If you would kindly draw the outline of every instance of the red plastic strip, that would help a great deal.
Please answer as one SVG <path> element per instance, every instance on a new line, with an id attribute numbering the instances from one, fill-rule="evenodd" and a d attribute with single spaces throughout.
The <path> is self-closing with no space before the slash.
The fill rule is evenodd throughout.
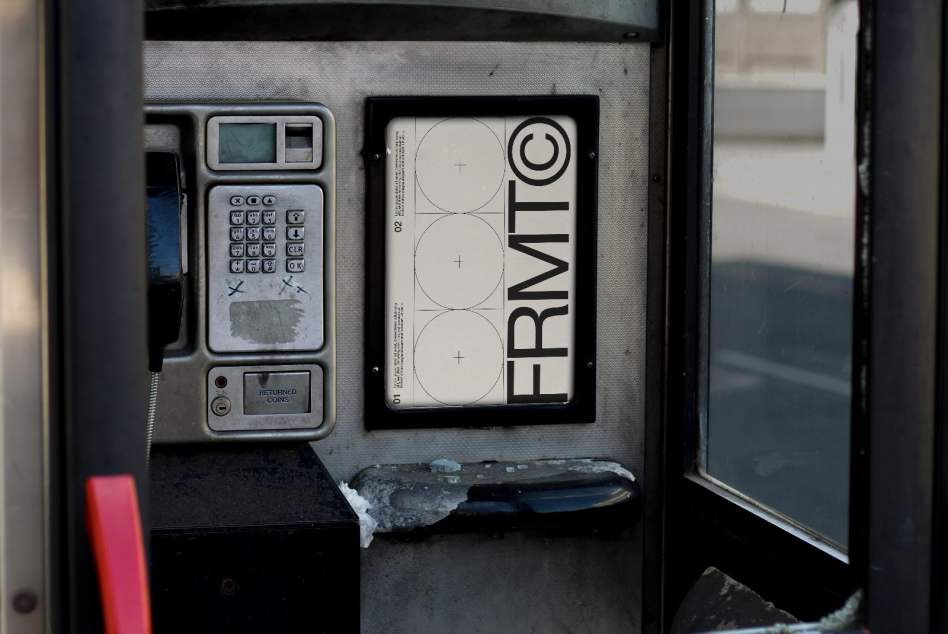
<path id="1" fill-rule="evenodd" d="M 152 630 L 148 577 L 140 513 L 134 478 L 127 474 L 108 476 L 92 476 L 86 480 L 86 522 L 98 575 L 105 629 L 105 634 L 151 634 Z"/>

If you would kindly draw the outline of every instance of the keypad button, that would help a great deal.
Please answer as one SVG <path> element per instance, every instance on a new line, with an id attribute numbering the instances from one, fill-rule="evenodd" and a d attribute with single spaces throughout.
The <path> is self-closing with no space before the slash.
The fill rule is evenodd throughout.
<path id="1" fill-rule="evenodd" d="M 230 243 L 230 253 L 231 257 L 238 258 L 243 257 L 244 253 L 244 243 Z"/>
<path id="2" fill-rule="evenodd" d="M 244 228 L 231 227 L 231 241 L 243 241 L 244 237 Z"/>
<path id="3" fill-rule="evenodd" d="M 304 240 L 304 228 L 300 227 L 287 227 L 287 240 Z"/>
<path id="4" fill-rule="evenodd" d="M 264 259 L 263 262 L 263 273 L 274 273 L 276 270 L 276 260 L 270 259 Z"/>
<path id="5" fill-rule="evenodd" d="M 239 206 L 243 205 L 244 201 L 244 200 L 243 196 L 232 196 L 230 200 L 230 204 L 234 206 Z"/>
<path id="6" fill-rule="evenodd" d="M 230 262 L 230 269 L 231 273 L 243 273 L 244 269 L 244 260 L 240 259 L 232 259 Z"/>
<path id="7" fill-rule="evenodd" d="M 242 225 L 244 221 L 244 212 L 240 210 L 232 210 L 230 213 L 230 221 L 231 225 Z"/>
<path id="8" fill-rule="evenodd" d="M 276 200 L 275 196 L 271 195 L 265 195 L 267 196 L 263 196 L 262 200 L 264 205 L 270 206 L 275 205 L 276 201 Z"/>
<path id="9" fill-rule="evenodd" d="M 261 202 L 259 196 L 248 196 L 246 199 L 246 203 L 249 205 L 257 205 Z"/>
<path id="10" fill-rule="evenodd" d="M 260 259 L 248 259 L 246 262 L 246 268 L 248 273 L 256 273 L 260 271 Z"/>
<path id="11" fill-rule="evenodd" d="M 247 244 L 247 257 L 259 257 L 261 249 L 259 242 L 258 244 Z"/>
<path id="12" fill-rule="evenodd" d="M 246 223 L 249 225 L 256 225 L 260 224 L 260 219 L 261 211 L 248 211 L 246 217 Z"/>
<path id="13" fill-rule="evenodd" d="M 286 247 L 287 247 L 286 251 L 288 256 L 294 256 L 298 257 L 304 255 L 304 251 L 305 243 L 287 243 Z"/>
<path id="14" fill-rule="evenodd" d="M 287 224 L 303 224 L 305 216 L 305 212 L 301 210 L 287 210 Z"/>
<path id="15" fill-rule="evenodd" d="M 276 253 L 276 243 L 263 243 L 263 255 L 266 257 L 275 257 Z"/>
<path id="16" fill-rule="evenodd" d="M 276 210 L 264 210 L 263 213 L 263 223 L 267 225 L 274 225 L 276 218 Z"/>
<path id="17" fill-rule="evenodd" d="M 260 241 L 261 230 L 259 227 L 247 227 L 247 241 Z"/>
<path id="18" fill-rule="evenodd" d="M 272 241 L 276 239 L 276 227 L 263 227 L 263 238 L 268 241 Z"/>
<path id="19" fill-rule="evenodd" d="M 304 271 L 304 259 L 287 259 L 287 272 L 296 273 L 300 273 Z"/>

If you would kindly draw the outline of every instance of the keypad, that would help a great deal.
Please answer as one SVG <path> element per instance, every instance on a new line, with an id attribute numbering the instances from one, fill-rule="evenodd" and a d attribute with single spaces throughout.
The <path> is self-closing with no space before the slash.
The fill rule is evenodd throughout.
<path id="1" fill-rule="evenodd" d="M 215 352 L 289 351 L 315 351 L 323 346 L 324 251 L 323 247 L 324 197 L 322 189 L 314 184 L 268 184 L 260 182 L 214 185 L 208 192 L 206 244 L 208 283 L 205 287 L 208 304 L 206 325 L 208 347 Z M 274 342 L 257 341 L 253 333 L 273 319 L 271 312 L 254 309 L 255 302 L 300 317 L 294 323 L 293 336 Z"/>
<path id="2" fill-rule="evenodd" d="M 234 274 L 241 273 L 276 273 L 279 267 L 276 259 L 278 251 L 277 240 L 277 209 L 234 209 L 229 212 L 230 222 L 230 272 Z M 304 244 L 306 209 L 286 210 L 286 271 L 290 273 L 301 273 L 305 271 Z M 278 206 L 277 198 L 272 195 L 231 196 L 230 204 L 235 207 L 243 205 L 256 206 L 262 202 L 264 206 Z"/>

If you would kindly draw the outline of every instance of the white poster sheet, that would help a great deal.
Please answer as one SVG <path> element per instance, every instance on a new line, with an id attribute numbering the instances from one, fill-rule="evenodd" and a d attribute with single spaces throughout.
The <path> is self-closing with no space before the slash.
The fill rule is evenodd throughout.
<path id="1" fill-rule="evenodd" d="M 519 116 L 515 117 L 397 117 L 386 128 L 386 165 L 385 394 L 389 408 L 403 409 L 566 404 L 574 397 L 576 246 L 577 230 L 577 125 L 569 116 Z"/>

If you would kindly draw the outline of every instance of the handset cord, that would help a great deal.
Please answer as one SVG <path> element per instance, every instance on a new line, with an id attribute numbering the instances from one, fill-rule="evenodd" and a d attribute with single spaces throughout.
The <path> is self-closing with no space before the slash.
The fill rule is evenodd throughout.
<path id="1" fill-rule="evenodd" d="M 156 413 L 158 385 L 159 372 L 151 372 L 151 376 L 149 402 L 146 432 L 147 436 L 146 459 L 146 470 L 148 469 L 150 458 L 150 453 Z"/>

